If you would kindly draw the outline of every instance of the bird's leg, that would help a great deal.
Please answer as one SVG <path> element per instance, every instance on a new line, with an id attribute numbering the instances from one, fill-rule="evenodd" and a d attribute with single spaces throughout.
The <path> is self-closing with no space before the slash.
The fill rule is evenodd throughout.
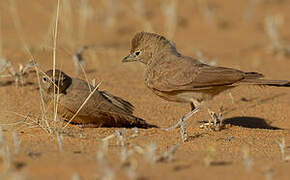
<path id="1" fill-rule="evenodd" d="M 191 117 L 192 115 L 199 111 L 200 107 L 196 107 L 196 109 L 193 105 L 192 107 L 194 107 L 194 109 L 193 109 L 188 113 L 181 117 L 179 121 L 174 125 L 172 127 L 166 128 L 162 128 L 162 130 L 166 130 L 167 131 L 175 129 L 181 125 L 182 125 L 182 122 L 184 125 L 184 121 Z"/>
<path id="2" fill-rule="evenodd" d="M 186 120 L 191 117 L 194 113 L 198 112 L 200 108 L 198 107 L 196 107 L 196 108 L 192 110 L 188 113 L 181 117 L 181 119 L 173 126 L 168 128 L 164 128 L 162 129 L 168 131 L 174 129 L 176 129 L 179 125 L 180 127 L 180 129 L 183 142 L 185 142 L 187 140 L 188 136 L 186 131 L 186 127 L 185 120 Z"/>

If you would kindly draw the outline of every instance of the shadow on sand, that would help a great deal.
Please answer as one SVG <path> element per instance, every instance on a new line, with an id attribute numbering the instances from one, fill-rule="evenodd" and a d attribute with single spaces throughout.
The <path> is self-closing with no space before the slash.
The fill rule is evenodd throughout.
<path id="1" fill-rule="evenodd" d="M 223 122 L 225 124 L 229 124 L 235 126 L 239 126 L 247 128 L 265 129 L 274 130 L 281 130 L 283 129 L 278 127 L 272 126 L 265 121 L 267 120 L 257 117 L 249 117 L 245 116 L 243 117 L 235 117 L 224 119 Z"/>

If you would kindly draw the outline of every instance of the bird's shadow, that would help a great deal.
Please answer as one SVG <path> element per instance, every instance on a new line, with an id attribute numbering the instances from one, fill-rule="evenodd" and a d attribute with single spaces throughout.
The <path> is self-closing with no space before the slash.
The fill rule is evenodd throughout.
<path id="1" fill-rule="evenodd" d="M 247 128 L 260 129 L 278 130 L 282 130 L 283 129 L 278 127 L 272 126 L 265 121 L 267 120 L 257 117 L 250 117 L 244 116 L 242 117 L 236 117 L 228 118 L 223 120 L 223 124 L 229 124 L 235 126 L 239 126 Z"/>

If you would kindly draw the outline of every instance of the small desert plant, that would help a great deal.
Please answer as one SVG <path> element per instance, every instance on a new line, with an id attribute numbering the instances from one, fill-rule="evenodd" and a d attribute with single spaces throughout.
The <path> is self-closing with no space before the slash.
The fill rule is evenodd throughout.
<path id="1" fill-rule="evenodd" d="M 84 50 L 88 49 L 91 46 L 82 46 L 78 48 L 76 52 L 73 56 L 73 60 L 76 73 L 79 74 L 80 74 L 80 73 L 82 70 L 85 75 L 85 70 L 84 70 L 86 65 L 86 61 L 83 55 Z"/>
<path id="2" fill-rule="evenodd" d="M 257 5 L 257 4 L 261 2 L 261 0 L 251 0 L 248 5 L 245 11 L 244 10 L 243 18 L 246 20 L 250 20 L 253 14 L 254 10 Z"/>
<path id="3" fill-rule="evenodd" d="M 157 150 L 158 148 L 156 144 L 152 143 L 144 147 L 146 148 L 141 150 L 143 151 L 141 151 L 144 155 L 146 159 L 147 159 L 149 163 L 164 162 L 170 162 L 174 159 L 174 155 L 176 152 L 178 148 L 178 145 L 176 144 L 172 146 L 169 150 L 159 154 L 158 155 Z"/>
<path id="4" fill-rule="evenodd" d="M 138 175 L 136 170 L 137 168 L 137 161 L 135 159 L 131 159 L 129 164 L 126 168 L 126 173 L 129 178 L 129 179 L 133 180 L 138 179 Z"/>
<path id="5" fill-rule="evenodd" d="M 217 64 L 217 60 L 215 59 L 210 59 L 204 56 L 203 52 L 201 50 L 197 50 L 196 53 L 196 55 L 200 61 L 206 64 L 208 64 L 212 66 L 216 66 Z"/>
<path id="6" fill-rule="evenodd" d="M 169 150 L 164 152 L 165 153 L 162 153 L 158 159 L 158 161 L 162 162 L 166 161 L 164 162 L 170 162 L 174 160 L 174 155 L 176 152 L 178 148 L 178 144 L 176 144 L 172 146 Z"/>
<path id="7" fill-rule="evenodd" d="M 57 141 L 58 143 L 59 151 L 62 152 L 63 150 L 63 135 L 58 132 L 56 132 Z"/>
<path id="8" fill-rule="evenodd" d="M 132 0 L 133 6 L 135 10 L 137 17 L 138 18 L 139 18 L 142 23 L 143 21 L 145 31 L 152 32 L 153 30 L 153 28 L 151 24 L 146 15 L 147 11 L 146 13 L 146 8 L 144 2 L 144 0 Z"/>
<path id="9" fill-rule="evenodd" d="M 99 145 L 99 149 L 97 153 L 97 159 L 99 167 L 101 167 L 100 170 L 100 174 L 101 174 L 100 178 L 106 180 L 111 180 L 115 179 L 115 174 L 114 169 L 109 166 L 105 158 L 108 151 L 108 142 L 109 138 L 104 138 Z"/>
<path id="10" fill-rule="evenodd" d="M 211 6 L 210 5 L 207 0 L 199 0 L 198 3 L 198 4 L 200 11 L 206 20 L 206 22 L 208 22 L 212 23 L 215 17 L 216 17 L 216 13 L 214 8 Z"/>
<path id="11" fill-rule="evenodd" d="M 250 151 L 248 146 L 246 146 L 242 148 L 243 158 L 243 163 L 245 167 L 246 167 L 248 171 L 251 171 L 253 165 L 253 161 L 251 157 L 250 156 Z"/>
<path id="12" fill-rule="evenodd" d="M 4 173 L 0 173 L 0 179 L 2 175 L 5 176 L 11 171 L 11 167 L 12 159 L 9 147 L 6 142 L 6 140 L 3 134 L 2 127 L 0 127 L 0 159 L 2 159 L 4 165 L 4 169 L 2 169 L 2 172 Z"/>
<path id="13" fill-rule="evenodd" d="M 274 169 L 269 167 L 270 168 L 268 168 L 264 171 L 265 179 L 268 180 L 273 180 L 274 173 Z"/>
<path id="14" fill-rule="evenodd" d="M 200 125 L 200 128 L 204 129 L 203 128 L 215 131 L 219 131 L 223 129 L 225 127 L 223 123 L 223 114 L 224 110 L 222 106 L 220 109 L 220 112 L 218 114 L 214 112 L 209 109 L 208 108 L 208 113 L 210 116 L 209 122 L 207 123 L 203 123 L 205 124 Z"/>
<path id="15" fill-rule="evenodd" d="M 79 13 L 78 18 L 79 16 L 78 27 L 79 31 L 78 38 L 79 42 L 83 41 L 85 33 L 87 23 L 88 13 L 88 4 L 87 0 L 81 0 L 80 3 L 81 1 L 80 10 L 79 8 Z"/>
<path id="16" fill-rule="evenodd" d="M 173 39 L 176 30 L 177 24 L 177 0 L 171 0 L 170 3 L 164 3 L 164 5 L 162 7 L 162 11 L 164 15 L 166 18 L 166 23 L 167 35 L 169 39 Z"/>
<path id="17" fill-rule="evenodd" d="M 20 150 L 21 140 L 19 138 L 17 133 L 15 132 L 13 132 L 13 136 L 14 148 L 14 153 L 17 154 L 18 154 Z"/>
<path id="18" fill-rule="evenodd" d="M 271 51 L 278 54 L 287 55 L 287 56 L 290 55 L 290 49 L 289 45 L 286 45 L 281 39 L 278 32 L 278 28 L 283 24 L 283 18 L 284 17 L 276 15 L 278 16 L 267 16 L 265 19 L 265 30 L 270 41 L 271 45 Z"/>
<path id="19" fill-rule="evenodd" d="M 105 25 L 108 27 L 110 27 L 114 25 L 116 21 L 116 17 L 117 5 L 118 7 L 116 0 L 106 0 L 106 14 Z"/>
<path id="20" fill-rule="evenodd" d="M 4 56 L 3 55 L 3 50 L 2 37 L 2 29 L 1 22 L 2 24 L 1 19 L 0 17 L 0 57 Z"/>
<path id="21" fill-rule="evenodd" d="M 285 138 L 283 137 L 281 141 L 281 142 L 277 140 L 276 142 L 279 146 L 281 151 L 281 156 L 283 161 L 287 161 L 290 160 L 290 155 L 288 156 L 285 155 L 285 146 L 286 148 Z"/>
<path id="22" fill-rule="evenodd" d="M 214 144 L 210 146 L 205 150 L 205 154 L 204 161 L 205 165 L 208 166 L 212 165 L 214 161 L 216 153 L 216 145 Z"/>
<path id="23" fill-rule="evenodd" d="M 138 137 L 139 133 L 139 129 L 136 127 L 133 128 L 134 134 L 131 135 L 131 139 L 132 138 Z"/>
<path id="24" fill-rule="evenodd" d="M 148 161 L 149 162 L 153 164 L 154 163 L 157 161 L 157 154 L 156 156 L 157 150 L 157 145 L 153 143 L 152 143 L 150 144 L 149 144 L 145 147 L 144 154 L 146 158 Z"/>
<path id="25" fill-rule="evenodd" d="M 72 176 L 72 180 L 81 180 L 82 179 L 80 175 L 76 172 L 74 172 Z"/>
<path id="26" fill-rule="evenodd" d="M 33 61 L 29 61 L 24 67 L 22 64 L 18 64 L 18 71 L 16 71 L 14 67 L 12 65 L 10 61 L 2 58 L 1 60 L 0 58 L 0 73 L 4 72 L 7 68 L 8 74 L 2 75 L 0 75 L 1 78 L 10 78 L 14 79 L 11 81 L 14 82 L 18 87 L 19 83 L 23 86 L 24 86 L 25 82 L 29 75 L 30 74 L 36 71 L 30 70 L 37 64 Z"/>
<path id="27" fill-rule="evenodd" d="M 127 147 L 125 143 L 126 137 L 125 138 L 126 129 L 122 129 L 122 131 L 116 130 L 115 132 L 117 139 L 117 145 L 120 145 L 121 147 L 121 151 L 120 156 L 121 162 L 124 162 L 122 163 L 126 162 L 126 161 L 128 157 L 129 156 L 127 151 Z"/>
<path id="28" fill-rule="evenodd" d="M 12 19 L 12 21 L 15 27 L 17 34 L 20 39 L 26 53 L 27 52 L 29 54 L 32 59 L 33 59 L 33 57 L 30 51 L 30 49 L 27 43 L 26 42 L 25 37 L 27 37 L 23 34 L 22 25 L 20 21 L 19 14 L 18 16 L 17 3 L 16 5 L 15 0 L 10 0 L 9 3 L 10 12 Z"/>

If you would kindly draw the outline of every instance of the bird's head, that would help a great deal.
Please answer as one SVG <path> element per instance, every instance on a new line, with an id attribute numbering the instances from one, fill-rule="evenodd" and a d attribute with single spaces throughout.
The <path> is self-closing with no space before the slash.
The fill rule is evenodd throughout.
<path id="1" fill-rule="evenodd" d="M 61 71 L 57 69 L 55 69 L 55 73 L 53 77 L 53 70 L 49 70 L 45 73 L 42 75 L 41 82 L 41 86 L 42 88 L 45 92 L 50 94 L 51 93 L 65 93 L 65 90 L 71 85 L 72 81 L 72 80 L 68 75 Z"/>
<path id="2" fill-rule="evenodd" d="M 131 47 L 130 54 L 123 59 L 122 62 L 131 62 L 135 61 L 140 62 L 147 64 L 151 62 L 153 58 L 160 55 L 161 54 L 168 53 L 172 53 L 179 54 L 176 49 L 174 45 L 168 40 L 164 37 L 160 35 L 154 33 L 142 32 L 138 32 L 133 38 L 131 42 Z"/>

